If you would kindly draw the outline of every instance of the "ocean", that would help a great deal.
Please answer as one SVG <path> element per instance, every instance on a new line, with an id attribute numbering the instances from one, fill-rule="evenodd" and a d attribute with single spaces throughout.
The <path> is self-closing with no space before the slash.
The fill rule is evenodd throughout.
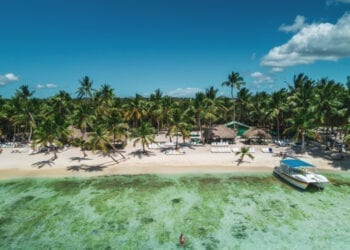
<path id="1" fill-rule="evenodd" d="M 350 174 L 346 172 L 325 172 L 331 183 L 325 190 L 321 191 L 316 188 L 302 191 L 295 188 L 268 173 L 165 175 L 113 176 L 86 178 L 31 179 L 0 180 L 0 249 L 179 249 L 179 235 L 183 233 L 186 241 L 184 249 L 350 249 Z"/>

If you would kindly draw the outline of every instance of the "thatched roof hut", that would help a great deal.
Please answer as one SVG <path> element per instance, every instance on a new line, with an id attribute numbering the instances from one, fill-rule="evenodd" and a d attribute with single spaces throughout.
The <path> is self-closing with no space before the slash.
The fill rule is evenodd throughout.
<path id="1" fill-rule="evenodd" d="M 271 139 L 272 137 L 269 133 L 262 129 L 256 128 L 250 128 L 250 129 L 246 131 L 243 135 L 245 137 L 249 139 Z"/>
<path id="2" fill-rule="evenodd" d="M 235 137 L 236 137 L 236 133 L 234 129 L 229 128 L 224 125 L 213 125 L 211 129 L 207 128 L 204 131 L 204 136 L 209 142 L 212 141 L 217 141 L 221 140 L 226 141 L 234 141 Z"/>

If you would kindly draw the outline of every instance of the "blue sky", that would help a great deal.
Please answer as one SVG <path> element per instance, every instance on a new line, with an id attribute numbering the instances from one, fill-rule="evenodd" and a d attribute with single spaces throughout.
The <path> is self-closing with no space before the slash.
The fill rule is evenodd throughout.
<path id="1" fill-rule="evenodd" d="M 344 83 L 350 72 L 350 0 L 265 1 L 251 0 L 204 0 L 200 1 L 182 0 L 113 0 L 87 0 L 83 1 L 49 0 L 10 0 L 1 2 L 0 27 L 0 96 L 11 97 L 18 87 L 25 84 L 35 91 L 35 96 L 40 97 L 52 96 L 60 90 L 65 90 L 74 96 L 80 79 L 87 74 L 94 82 L 95 89 L 105 83 L 110 84 L 118 97 L 134 96 L 136 92 L 146 96 L 159 87 L 165 94 L 176 96 L 189 96 L 210 86 L 218 87 L 221 94 L 229 95 L 229 89 L 221 87 L 221 82 L 225 81 L 231 71 L 239 72 L 244 78 L 247 86 L 252 92 L 277 90 L 291 83 L 295 74 L 304 73 L 316 80 L 326 77 Z"/>

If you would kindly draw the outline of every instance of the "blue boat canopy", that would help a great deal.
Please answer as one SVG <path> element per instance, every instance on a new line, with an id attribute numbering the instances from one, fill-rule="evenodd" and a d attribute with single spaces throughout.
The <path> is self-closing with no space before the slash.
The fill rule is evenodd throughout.
<path id="1" fill-rule="evenodd" d="M 298 159 L 285 159 L 280 161 L 282 162 L 282 163 L 292 168 L 311 168 L 315 167 L 311 164 Z"/>

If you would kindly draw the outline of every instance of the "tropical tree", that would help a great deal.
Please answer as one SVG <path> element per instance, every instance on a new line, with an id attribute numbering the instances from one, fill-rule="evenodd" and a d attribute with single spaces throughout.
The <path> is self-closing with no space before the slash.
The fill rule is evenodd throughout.
<path id="1" fill-rule="evenodd" d="M 93 94 L 93 87 L 92 89 L 93 81 L 87 76 L 85 76 L 79 81 L 81 85 L 80 86 L 76 92 L 78 99 L 83 99 L 92 98 Z"/>
<path id="2" fill-rule="evenodd" d="M 36 123 L 33 115 L 33 111 L 32 102 L 31 98 L 35 91 L 30 91 L 28 85 L 22 85 L 16 92 L 15 97 L 18 101 L 18 105 L 16 108 L 18 112 L 17 115 L 17 119 L 16 117 L 17 122 L 21 120 L 25 121 L 29 126 L 30 132 L 29 130 L 28 141 L 30 141 L 32 136 L 33 130 L 36 126 Z"/>
<path id="3" fill-rule="evenodd" d="M 110 85 L 106 84 L 103 84 L 100 88 L 100 89 L 95 92 L 94 99 L 95 112 L 95 116 L 99 122 L 104 122 L 107 120 L 113 106 L 114 106 L 114 102 L 115 98 L 113 90 Z"/>
<path id="4" fill-rule="evenodd" d="M 239 73 L 235 72 L 233 72 L 229 75 L 228 76 L 228 80 L 224 82 L 220 85 L 225 86 L 226 86 L 230 88 L 232 102 L 233 108 L 233 120 L 236 121 L 236 113 L 235 104 L 234 93 L 234 89 L 240 90 L 240 89 L 245 83 L 243 77 L 241 77 Z"/>
<path id="5" fill-rule="evenodd" d="M 282 89 L 280 90 L 272 93 L 270 100 L 269 98 L 268 117 L 270 117 L 276 121 L 277 139 L 280 140 L 280 125 L 283 112 L 287 108 L 285 104 L 287 101 L 287 91 L 286 89 Z"/>
<path id="6" fill-rule="evenodd" d="M 240 157 L 237 162 L 237 166 L 241 163 L 242 163 L 245 156 L 247 156 L 252 159 L 254 159 L 254 156 L 250 153 L 249 152 L 249 147 L 241 147 L 239 152 L 236 152 L 236 155 L 240 155 Z"/>
<path id="7" fill-rule="evenodd" d="M 186 115 L 187 113 L 182 111 L 184 110 L 178 105 L 174 108 L 171 119 L 170 120 L 170 125 L 167 132 L 167 136 L 169 136 L 171 142 L 171 137 L 174 136 L 176 137 L 176 150 L 178 147 L 178 141 L 179 135 L 182 135 L 183 141 L 185 141 L 185 139 L 189 137 L 191 127 L 186 121 Z"/>
<path id="8" fill-rule="evenodd" d="M 58 104 L 58 99 L 60 99 L 60 95 L 57 95 L 49 100 L 47 104 L 44 105 L 41 111 L 40 118 L 35 131 L 34 132 L 34 146 L 40 146 L 47 147 L 48 145 L 50 151 L 52 151 L 54 155 L 53 160 L 57 159 L 57 149 L 62 147 L 65 142 L 67 142 L 68 134 L 66 119 L 69 113 L 62 108 L 62 113 L 57 112 L 57 108 L 62 106 Z"/>
<path id="9" fill-rule="evenodd" d="M 344 87 L 340 84 L 326 78 L 322 78 L 317 84 L 315 90 L 315 94 L 313 98 L 315 111 L 316 109 L 318 113 L 316 120 L 318 125 L 326 129 L 327 133 L 331 129 L 334 133 L 334 127 L 341 127 L 343 124 L 345 118 L 346 120 L 346 113 L 347 109 L 344 105 L 343 107 L 345 95 L 344 97 L 345 90 Z"/>
<path id="10" fill-rule="evenodd" d="M 100 150 L 104 156 L 107 156 L 111 158 L 114 162 L 118 163 L 118 160 L 114 157 L 112 153 L 117 153 L 123 158 L 121 159 L 126 159 L 126 158 L 120 151 L 116 149 L 112 141 L 112 136 L 111 132 L 106 129 L 103 125 L 100 125 L 95 128 L 95 131 L 89 134 L 89 144 L 92 149 L 93 152 L 97 151 L 95 150 Z"/>
<path id="11" fill-rule="evenodd" d="M 252 94 L 247 88 L 244 87 L 240 89 L 237 94 L 236 107 L 236 114 L 237 120 L 238 120 L 245 123 L 250 123 L 251 121 L 249 114 L 252 110 L 254 108 Z M 232 106 L 232 111 L 234 107 L 235 106 Z"/>
<path id="12" fill-rule="evenodd" d="M 288 98 L 288 104 L 290 108 L 291 117 L 287 119 L 289 126 L 283 133 L 287 133 L 294 132 L 293 140 L 296 141 L 300 138 L 301 140 L 301 152 L 304 153 L 305 151 L 305 137 L 316 138 L 318 134 L 317 133 L 316 126 L 317 126 L 315 121 L 317 117 L 315 114 L 315 107 L 313 102 L 314 92 L 314 81 L 313 81 L 303 74 L 299 74 L 298 76 L 294 76 L 294 86 L 289 86 L 291 94 Z"/>
<path id="13" fill-rule="evenodd" d="M 82 103 L 76 107 L 72 116 L 73 125 L 74 127 L 79 129 L 81 133 L 80 140 L 79 138 L 78 142 L 81 148 L 82 154 L 83 152 L 83 157 L 87 156 L 85 149 L 86 151 L 86 137 L 87 129 L 92 126 L 95 119 L 95 116 L 91 114 L 91 107 L 86 104 Z"/>
<path id="14" fill-rule="evenodd" d="M 135 98 L 131 99 L 127 103 L 123 105 L 125 119 L 131 123 L 133 128 L 137 127 L 138 123 L 143 121 L 143 118 L 147 115 L 146 104 L 141 95 L 137 94 L 136 93 Z"/>
<path id="15" fill-rule="evenodd" d="M 200 135 L 203 135 L 203 132 L 202 121 L 204 117 L 205 111 L 205 95 L 203 92 L 199 92 L 195 94 L 195 97 L 189 106 L 189 112 L 192 113 L 195 120 L 195 123 L 200 132 Z M 201 136 L 202 140 L 204 139 Z"/>
<path id="16" fill-rule="evenodd" d="M 155 90 L 155 92 L 150 95 L 150 113 L 151 119 L 155 122 L 157 129 L 157 133 L 161 132 L 160 131 L 162 119 L 163 111 L 162 98 L 163 98 L 161 90 L 159 88 Z"/>
<path id="17" fill-rule="evenodd" d="M 132 138 L 134 138 L 133 146 L 135 147 L 138 143 L 141 143 L 142 147 L 142 151 L 145 155 L 146 151 L 145 146 L 149 146 L 150 143 L 154 143 L 155 142 L 154 137 L 154 128 L 147 122 L 141 122 L 140 126 L 134 130 L 132 134 Z"/>

